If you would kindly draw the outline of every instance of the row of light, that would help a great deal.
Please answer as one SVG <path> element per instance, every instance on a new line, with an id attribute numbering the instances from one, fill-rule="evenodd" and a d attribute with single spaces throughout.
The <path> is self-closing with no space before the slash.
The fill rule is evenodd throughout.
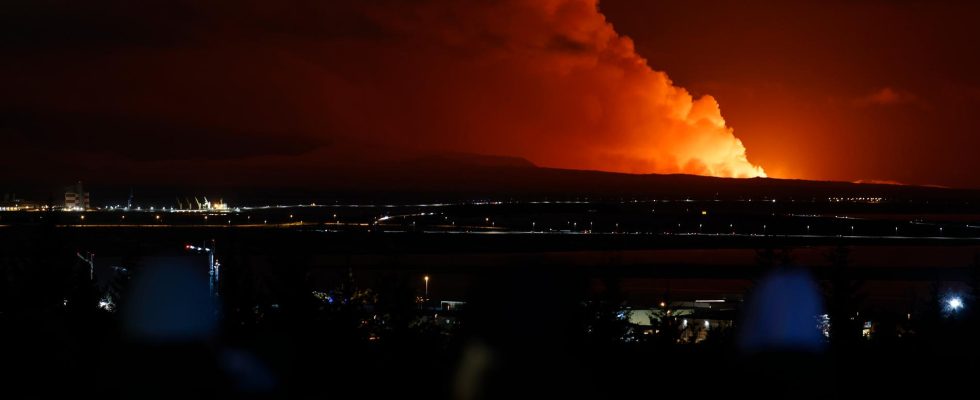
<path id="1" fill-rule="evenodd" d="M 880 203 L 884 199 L 880 197 L 829 197 L 826 199 L 830 202 L 863 202 Z"/>
<path id="2" fill-rule="evenodd" d="M 194 246 L 189 244 L 185 246 L 185 249 L 191 250 L 200 251 L 210 252 L 212 250 L 210 248 Z"/>

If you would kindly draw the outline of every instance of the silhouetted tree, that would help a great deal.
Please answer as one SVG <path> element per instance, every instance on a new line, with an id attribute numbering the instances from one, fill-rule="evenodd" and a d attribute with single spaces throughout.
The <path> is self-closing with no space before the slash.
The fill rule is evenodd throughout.
<path id="1" fill-rule="evenodd" d="M 916 325 L 918 337 L 927 343 L 934 345 L 938 342 L 943 335 L 943 300 L 942 296 L 941 283 L 937 277 L 930 286 L 930 293 L 925 299 L 921 314 Z"/>
<path id="2" fill-rule="evenodd" d="M 584 307 L 587 337 L 594 343 L 605 344 L 619 343 L 628 338 L 633 332 L 632 325 L 630 324 L 626 308 L 627 298 L 621 287 L 620 279 L 608 276 L 601 279 L 601 290 L 593 296 L 589 296 L 584 303 Z"/>
<path id="3" fill-rule="evenodd" d="M 79 259 L 76 259 L 71 270 L 71 274 L 69 291 L 65 297 L 66 309 L 69 313 L 80 315 L 90 314 L 97 311 L 101 295 L 96 285 L 96 281 L 90 273 L 90 266 Z"/>
<path id="4" fill-rule="evenodd" d="M 380 277 L 376 283 L 377 291 L 377 300 L 374 310 L 381 320 L 383 336 L 382 340 L 389 342 L 407 340 L 410 336 L 409 328 L 413 321 L 418 317 L 420 304 L 417 288 L 413 285 L 409 275 L 398 273 L 388 273 Z"/>

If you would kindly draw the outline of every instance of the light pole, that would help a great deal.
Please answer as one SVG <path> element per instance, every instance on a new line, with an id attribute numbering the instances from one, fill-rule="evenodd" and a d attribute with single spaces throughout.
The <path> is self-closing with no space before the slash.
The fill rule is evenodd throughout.
<path id="1" fill-rule="evenodd" d="M 220 271 L 219 272 L 220 263 L 215 260 L 215 241 L 212 239 L 211 247 L 201 246 L 203 247 L 198 247 L 191 245 L 187 245 L 184 247 L 188 250 L 205 252 L 208 256 L 209 268 L 209 291 L 212 297 L 217 297 L 218 295 Z"/>
<path id="2" fill-rule="evenodd" d="M 94 280 L 94 259 L 95 253 L 87 253 L 83 254 L 82 252 L 76 252 L 76 256 L 79 258 L 89 266 L 90 274 L 90 280 Z"/>
<path id="3" fill-rule="evenodd" d="M 212 297 L 218 297 L 219 277 L 219 264 L 216 262 L 214 254 L 215 252 L 215 242 L 212 238 L 212 245 L 207 251 L 209 255 L 210 268 L 209 271 L 210 278 L 209 282 L 210 290 Z"/>
<path id="4" fill-rule="evenodd" d="M 948 301 L 949 306 L 954 309 L 958 309 L 962 308 L 962 301 L 960 298 L 956 297 L 949 300 Z"/>
<path id="5" fill-rule="evenodd" d="M 427 275 L 425 275 L 423 279 L 424 280 L 425 288 L 425 300 L 428 300 L 428 288 L 430 277 Z"/>

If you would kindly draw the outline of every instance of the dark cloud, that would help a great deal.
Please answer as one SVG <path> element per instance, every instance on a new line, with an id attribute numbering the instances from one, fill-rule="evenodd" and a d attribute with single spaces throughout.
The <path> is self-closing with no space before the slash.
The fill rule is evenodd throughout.
<path id="1" fill-rule="evenodd" d="M 294 135 L 282 135 L 278 132 L 256 132 L 245 134 L 193 124 L 185 125 L 161 119 L 138 119 L 131 115 L 103 115 L 60 113 L 44 113 L 40 114 L 8 112 L 0 115 L 0 132 L 4 132 L 6 149 L 34 147 L 40 145 L 51 153 L 72 152 L 111 154 L 125 159 L 138 160 L 226 159 L 272 154 L 301 154 L 311 148 L 328 144 L 323 141 L 316 142 Z"/>
<path id="2" fill-rule="evenodd" d="M 68 50 L 85 51 L 99 51 L 124 50 L 132 46 L 174 46 L 186 42 L 199 25 L 203 16 L 190 3 L 174 2 L 135 2 L 99 0 L 87 2 L 61 1 L 29 1 L 14 0 L 5 3 L 0 10 L 3 49 L 7 52 L 37 53 Z"/>
<path id="3" fill-rule="evenodd" d="M 878 106 L 887 106 L 905 104 L 911 103 L 917 101 L 917 96 L 909 92 L 888 87 L 884 87 L 870 93 L 852 100 L 852 104 L 859 107 Z"/>

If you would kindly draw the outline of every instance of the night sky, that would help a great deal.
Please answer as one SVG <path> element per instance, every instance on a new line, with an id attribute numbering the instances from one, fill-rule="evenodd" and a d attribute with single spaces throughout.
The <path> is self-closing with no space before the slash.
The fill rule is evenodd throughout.
<path id="1" fill-rule="evenodd" d="M 11 1 L 0 8 L 0 88 L 0 182 L 70 182 L 78 179 L 109 183 L 190 181 L 205 171 L 217 176 L 272 170 L 302 178 L 337 164 L 358 166 L 444 152 L 518 156 L 541 166 L 641 173 L 684 173 L 744 177 L 763 175 L 817 180 L 876 181 L 979 187 L 980 105 L 980 28 L 974 23 L 980 7 L 966 2 L 916 1 L 827 1 L 804 3 L 601 0 L 482 1 L 472 0 L 376 0 L 372 1 L 85 2 Z M 251 182 L 257 186 L 272 184 L 277 174 L 265 174 Z"/>

